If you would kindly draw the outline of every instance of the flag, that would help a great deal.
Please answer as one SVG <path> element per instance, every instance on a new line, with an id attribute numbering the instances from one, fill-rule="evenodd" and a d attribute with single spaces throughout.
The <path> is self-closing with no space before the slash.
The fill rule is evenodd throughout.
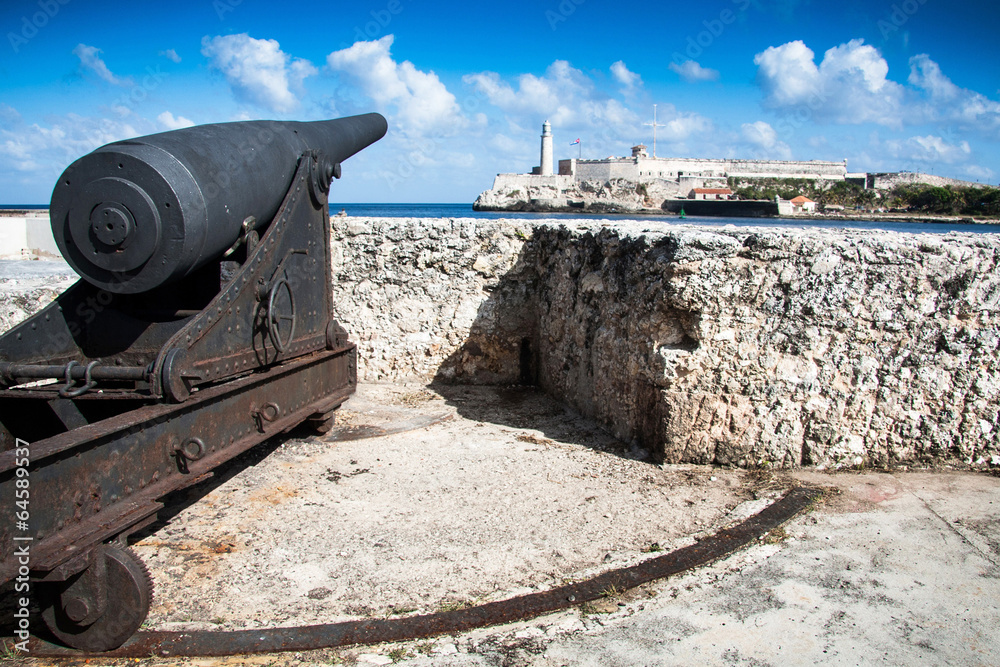
<path id="1" fill-rule="evenodd" d="M 580 140 L 579 138 L 572 142 L 571 141 L 570 145 L 575 145 L 580 144 Z"/>

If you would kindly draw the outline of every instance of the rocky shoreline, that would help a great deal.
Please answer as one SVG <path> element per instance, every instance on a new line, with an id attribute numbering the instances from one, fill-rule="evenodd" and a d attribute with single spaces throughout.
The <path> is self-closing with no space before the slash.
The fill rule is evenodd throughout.
<path id="1" fill-rule="evenodd" d="M 826 222 L 849 221 L 929 224 L 1000 225 L 1000 218 L 938 215 L 925 213 L 910 214 L 906 213 L 883 213 L 875 211 L 856 212 L 841 212 L 822 214 L 800 214 L 793 216 L 765 215 L 731 216 L 721 213 L 726 217 L 759 217 L 787 221 L 822 221 Z M 604 215 L 625 215 L 669 217 L 679 217 L 679 212 L 658 207 L 623 207 L 614 203 L 590 202 L 585 205 L 556 205 L 547 200 L 519 201 L 507 206 L 485 205 L 478 201 L 472 205 L 474 211 L 503 213 L 509 212 L 552 213 L 568 213 L 588 217 Z M 689 200 L 672 200 L 681 207 Z M 685 210 L 686 215 L 696 215 L 689 213 Z"/>
<path id="2" fill-rule="evenodd" d="M 1000 224 L 1000 218 L 947 215 L 928 213 L 889 213 L 869 210 L 804 213 L 781 217 L 776 201 L 764 199 L 689 199 L 679 192 L 675 183 L 664 181 L 637 182 L 622 178 L 604 181 L 574 180 L 568 176 L 543 177 L 519 175 L 499 175 L 493 187 L 481 193 L 473 204 L 474 211 L 497 212 L 567 213 L 588 217 L 598 215 L 675 216 L 683 209 L 688 216 L 731 217 L 755 217 L 790 220 L 853 221 L 964 224 Z"/>

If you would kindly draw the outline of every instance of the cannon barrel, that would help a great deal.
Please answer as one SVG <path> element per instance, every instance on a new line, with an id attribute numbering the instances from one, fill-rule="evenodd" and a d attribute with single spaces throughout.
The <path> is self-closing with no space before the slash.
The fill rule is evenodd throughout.
<path id="1" fill-rule="evenodd" d="M 303 152 L 318 151 L 318 175 L 324 190 L 334 176 L 339 176 L 341 162 L 384 136 L 388 126 L 381 115 L 374 113 L 332 120 L 312 122 L 254 121 L 202 125 L 108 144 L 79 159 L 66 169 L 54 188 L 50 208 L 53 235 L 66 261 L 88 282 L 114 293 L 141 293 L 180 279 L 226 252 L 244 233 L 244 222 L 252 216 L 259 227 L 272 221 L 291 183 Z"/>

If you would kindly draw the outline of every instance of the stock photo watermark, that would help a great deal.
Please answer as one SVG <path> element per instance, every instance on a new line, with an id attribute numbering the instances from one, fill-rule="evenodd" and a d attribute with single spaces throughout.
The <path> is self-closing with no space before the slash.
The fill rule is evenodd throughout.
<path id="1" fill-rule="evenodd" d="M 705 20 L 701 23 L 706 28 L 695 35 L 689 35 L 685 43 L 684 52 L 675 51 L 671 57 L 671 61 L 679 67 L 689 60 L 694 60 L 700 57 L 708 49 L 723 35 L 727 28 L 738 20 L 738 16 L 743 13 L 752 6 L 754 0 L 732 0 L 735 10 L 728 8 L 721 10 L 717 17 Z"/>
<path id="2" fill-rule="evenodd" d="M 30 587 L 31 543 L 34 537 L 29 533 L 30 509 L 30 481 L 29 477 L 30 451 L 30 444 L 17 437 L 15 452 L 15 510 L 13 514 L 15 521 L 12 539 L 14 543 L 13 556 L 18 566 L 17 574 L 14 580 L 15 610 L 13 614 L 14 626 L 14 650 L 27 653 L 30 634 Z"/>
<path id="3" fill-rule="evenodd" d="M 568 20 L 575 12 L 578 6 L 584 4 L 585 0 L 562 0 L 558 5 L 556 10 L 546 10 L 545 17 L 554 32 L 560 24 Z"/>
<path id="4" fill-rule="evenodd" d="M 882 35 L 883 39 L 888 39 L 891 34 L 900 30 L 920 9 L 929 0 L 904 0 L 904 2 L 892 5 L 889 12 L 882 18 L 878 21 L 877 25 Z"/>
<path id="5" fill-rule="evenodd" d="M 780 135 L 785 138 L 793 132 L 801 128 L 812 119 L 815 113 L 824 108 L 829 99 L 824 92 L 817 92 L 810 95 L 808 100 L 791 110 L 775 124 L 774 129 Z"/>
<path id="6" fill-rule="evenodd" d="M 441 145 L 447 136 L 442 133 L 437 133 L 431 136 L 419 137 L 413 140 L 413 149 L 398 158 L 395 167 L 383 169 L 379 172 L 390 191 L 395 192 L 399 185 L 413 176 L 420 167 L 430 164 L 433 156 L 441 149 Z M 467 114 L 478 110 L 487 97 L 480 89 L 465 97 L 460 104 L 461 111 Z"/>
<path id="7" fill-rule="evenodd" d="M 212 201 L 223 193 L 233 182 L 234 177 L 245 171 L 250 166 L 262 155 L 262 148 L 272 143 L 275 139 L 275 132 L 266 128 L 262 128 L 256 134 L 241 142 L 237 147 L 237 151 L 244 160 L 240 161 L 235 158 L 211 175 L 212 181 L 203 187 L 203 195 L 207 201 Z M 280 128 L 280 123 L 275 125 Z"/>
<path id="8" fill-rule="evenodd" d="M 169 75 L 161 71 L 159 64 L 155 69 L 151 66 L 146 67 L 147 74 L 143 77 L 141 82 L 131 87 L 129 91 L 118 98 L 112 104 L 112 108 L 117 109 L 123 115 L 127 115 L 128 111 L 133 110 L 133 107 L 143 102 L 148 98 L 149 94 L 156 90 Z"/>
<path id="9" fill-rule="evenodd" d="M 39 11 L 23 15 L 18 32 L 8 31 L 7 36 L 12 49 L 15 54 L 43 29 L 59 14 L 61 7 L 67 5 L 72 0 L 38 0 L 37 5 Z"/>
<path id="10" fill-rule="evenodd" d="M 226 15 L 234 11 L 236 7 L 242 4 L 243 0 L 213 0 L 212 6 L 220 20 L 224 20 Z"/>
<path id="11" fill-rule="evenodd" d="M 421 137 L 414 140 L 414 149 L 399 157 L 394 169 L 382 170 L 381 175 L 390 191 L 395 192 L 399 185 L 413 176 L 420 167 L 430 164 L 433 156 L 439 149 L 444 136 L 439 135 L 428 137 Z"/>
<path id="12" fill-rule="evenodd" d="M 383 9 L 371 10 L 369 13 L 372 19 L 363 25 L 356 25 L 353 36 L 356 41 L 369 41 L 379 38 L 384 34 L 394 18 L 403 12 L 404 8 L 402 0 L 390 0 Z M 347 48 L 348 44 L 342 42 L 341 49 Z"/>

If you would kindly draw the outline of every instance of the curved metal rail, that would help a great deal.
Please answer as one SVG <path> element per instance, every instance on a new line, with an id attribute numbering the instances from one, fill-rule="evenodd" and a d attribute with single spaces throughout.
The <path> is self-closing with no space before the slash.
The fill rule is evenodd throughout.
<path id="1" fill-rule="evenodd" d="M 29 656 L 38 657 L 83 657 L 218 656 L 312 650 L 353 645 L 365 645 L 411 640 L 527 619 L 602 598 L 610 590 L 624 591 L 655 580 L 675 575 L 724 557 L 753 542 L 807 508 L 825 493 L 822 489 L 808 487 L 791 488 L 782 498 L 755 515 L 732 527 L 723 529 L 698 542 L 633 566 L 613 570 L 584 581 L 540 592 L 455 611 L 389 619 L 371 619 L 307 626 L 234 631 L 140 632 L 119 649 L 107 653 L 91 654 L 58 647 L 36 639 L 32 640 Z"/>

